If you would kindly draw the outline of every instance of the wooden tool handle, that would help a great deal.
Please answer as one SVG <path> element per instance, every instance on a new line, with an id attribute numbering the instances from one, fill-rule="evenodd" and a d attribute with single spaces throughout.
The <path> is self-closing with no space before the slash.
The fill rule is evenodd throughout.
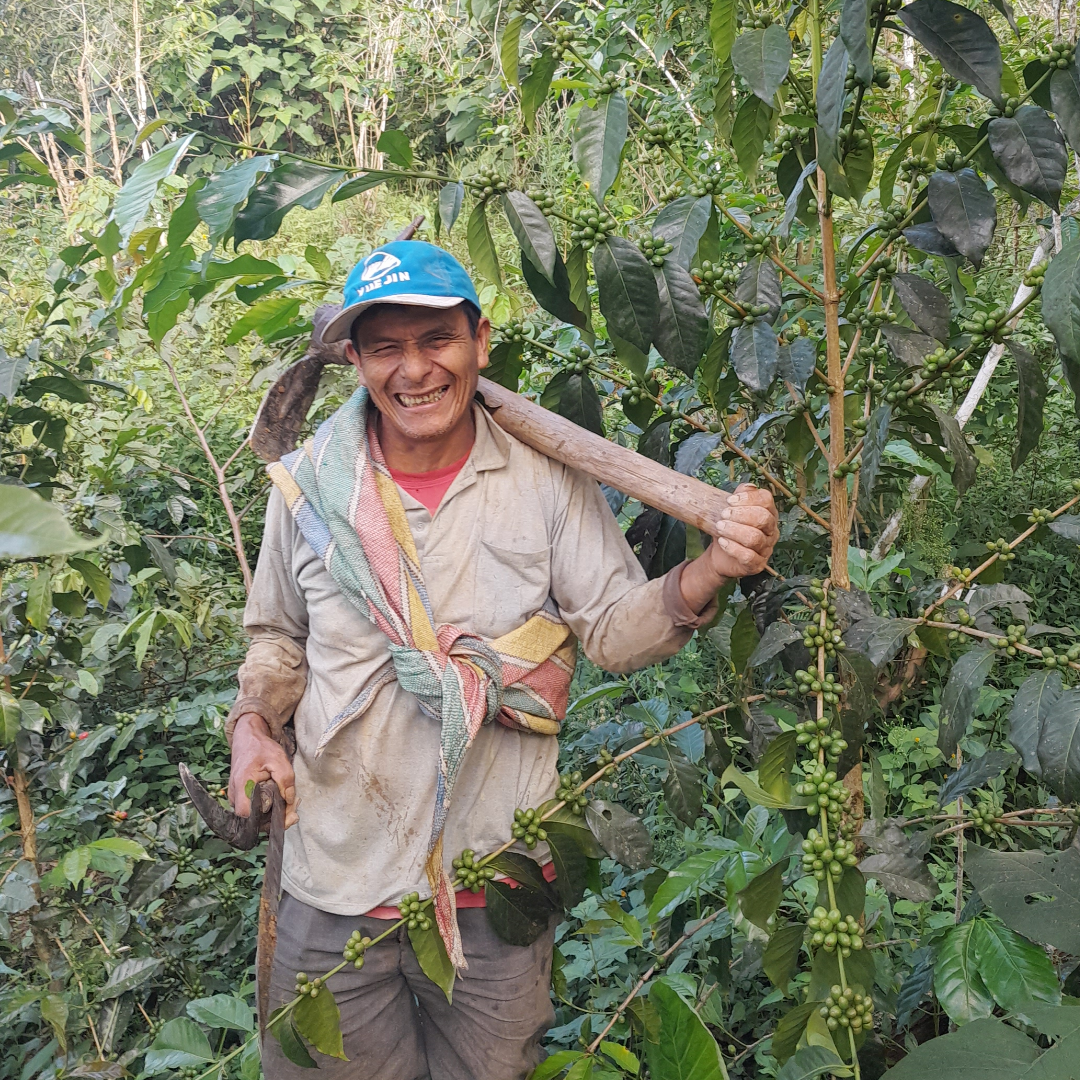
<path id="1" fill-rule="evenodd" d="M 609 441 L 508 389 L 480 376 L 478 388 L 496 423 L 506 431 L 543 454 L 579 470 L 650 506 L 669 514 L 711 535 L 715 535 L 716 523 L 729 498 L 728 493 L 664 466 L 643 455 Z"/>

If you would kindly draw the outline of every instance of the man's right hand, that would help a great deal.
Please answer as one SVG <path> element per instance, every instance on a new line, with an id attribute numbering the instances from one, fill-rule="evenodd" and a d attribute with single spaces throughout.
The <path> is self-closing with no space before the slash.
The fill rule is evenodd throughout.
<path id="1" fill-rule="evenodd" d="M 286 802 L 285 828 L 297 823 L 294 769 L 283 748 L 274 740 L 264 719 L 256 713 L 247 713 L 239 716 L 233 733 L 231 767 L 228 791 L 230 802 L 237 814 L 244 817 L 251 816 L 251 802 L 246 790 L 249 782 L 259 783 L 273 778 Z"/>

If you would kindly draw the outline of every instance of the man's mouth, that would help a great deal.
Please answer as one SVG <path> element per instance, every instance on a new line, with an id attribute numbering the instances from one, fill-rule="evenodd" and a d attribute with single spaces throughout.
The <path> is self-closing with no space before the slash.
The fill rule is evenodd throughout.
<path id="1" fill-rule="evenodd" d="M 413 395 L 398 393 L 394 395 L 398 402 L 405 408 L 413 408 L 434 403 L 442 399 L 449 389 L 448 384 L 422 395 Z"/>

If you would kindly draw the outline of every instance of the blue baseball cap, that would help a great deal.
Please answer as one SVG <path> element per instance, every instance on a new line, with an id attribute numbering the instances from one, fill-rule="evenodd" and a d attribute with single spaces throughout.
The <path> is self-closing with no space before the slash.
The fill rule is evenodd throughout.
<path id="1" fill-rule="evenodd" d="M 349 340 L 354 320 L 366 309 L 377 304 L 396 304 L 446 309 L 467 301 L 480 310 L 480 303 L 474 286 L 466 270 L 449 252 L 428 242 L 409 240 L 390 242 L 375 250 L 352 269 L 345 284 L 343 309 L 328 323 L 322 339 L 329 343 Z"/>

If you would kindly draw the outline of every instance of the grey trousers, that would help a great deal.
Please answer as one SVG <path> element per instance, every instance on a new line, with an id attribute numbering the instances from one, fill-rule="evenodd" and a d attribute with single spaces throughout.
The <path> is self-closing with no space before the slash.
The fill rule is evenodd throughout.
<path id="1" fill-rule="evenodd" d="M 346 1062 L 311 1051 L 321 1070 L 318 1074 L 294 1065 L 284 1056 L 276 1039 L 266 1036 L 262 1065 L 266 1080 L 440 1080 L 523 1080 L 540 1061 L 540 1041 L 555 1018 L 549 994 L 555 923 L 529 947 L 506 945 L 491 929 L 484 909 L 466 909 L 457 913 L 468 968 L 454 984 L 452 1005 L 420 969 L 404 927 L 368 951 L 361 971 L 349 965 L 328 983 L 340 1011 Z M 279 1007 L 295 996 L 295 975 L 302 971 L 311 978 L 339 964 L 346 940 L 354 930 L 374 938 L 388 927 L 387 921 L 321 912 L 285 893 L 280 903 L 277 945 L 271 983 L 271 1009 Z"/>

